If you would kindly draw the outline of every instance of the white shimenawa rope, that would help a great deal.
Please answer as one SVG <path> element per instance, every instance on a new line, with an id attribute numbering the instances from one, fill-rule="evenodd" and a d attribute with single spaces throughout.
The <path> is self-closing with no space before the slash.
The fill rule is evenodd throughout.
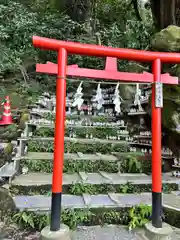
<path id="1" fill-rule="evenodd" d="M 82 88 L 83 87 L 81 87 L 83 82 L 81 81 L 74 96 L 74 102 L 72 104 L 73 107 L 77 106 L 78 110 L 80 110 L 82 105 L 84 101 L 82 97 L 83 97 Z"/>
<path id="2" fill-rule="evenodd" d="M 101 109 L 104 103 L 103 94 L 102 93 L 101 84 L 99 83 L 97 87 L 95 99 L 94 99 L 97 103 L 97 108 L 98 110 Z"/>
<path id="3" fill-rule="evenodd" d="M 134 104 L 136 106 L 138 106 L 140 112 L 141 111 L 143 110 L 141 104 L 140 99 L 141 101 L 142 96 L 141 93 L 141 89 L 139 87 L 139 83 L 137 83 L 136 86 L 136 91 L 135 95 Z"/>
<path id="4" fill-rule="evenodd" d="M 119 83 L 118 83 L 115 89 L 114 96 L 113 104 L 115 105 L 115 110 L 117 113 L 121 113 L 121 104 L 123 99 L 121 97 L 119 93 Z"/>

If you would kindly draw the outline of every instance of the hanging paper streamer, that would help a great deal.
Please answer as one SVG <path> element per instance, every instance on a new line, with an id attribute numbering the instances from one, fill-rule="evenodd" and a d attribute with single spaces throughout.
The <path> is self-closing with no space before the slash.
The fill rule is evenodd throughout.
<path id="1" fill-rule="evenodd" d="M 141 93 L 141 89 L 139 88 L 139 84 L 136 84 L 136 91 L 135 95 L 134 104 L 136 106 L 138 106 L 140 112 L 141 111 L 143 110 L 141 104 L 140 99 L 141 101 L 142 96 Z"/>
<path id="2" fill-rule="evenodd" d="M 115 106 L 115 110 L 117 113 L 121 113 L 121 104 L 123 99 L 121 97 L 119 93 L 119 83 L 118 83 L 115 90 L 113 103 Z"/>
<path id="3" fill-rule="evenodd" d="M 95 98 L 94 100 L 97 102 L 97 108 L 98 110 L 101 109 L 104 103 L 104 101 L 101 86 L 100 88 L 100 84 L 98 84 L 98 85 Z"/>
<path id="4" fill-rule="evenodd" d="M 82 87 L 80 86 L 82 86 L 82 82 L 81 82 L 78 87 L 74 97 L 74 102 L 72 104 L 73 107 L 77 106 L 78 110 L 80 110 L 82 105 L 84 101 L 82 97 L 83 95 L 82 91 Z"/>

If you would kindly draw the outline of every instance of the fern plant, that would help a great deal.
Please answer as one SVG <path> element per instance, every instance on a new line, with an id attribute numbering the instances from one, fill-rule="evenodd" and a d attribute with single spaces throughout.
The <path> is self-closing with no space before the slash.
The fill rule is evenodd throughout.
<path id="1" fill-rule="evenodd" d="M 152 210 L 152 207 L 150 206 L 141 204 L 141 205 L 133 207 L 129 210 L 129 221 L 128 226 L 130 231 L 131 230 L 137 227 L 142 227 L 148 222 L 149 222 Z"/>
<path id="2" fill-rule="evenodd" d="M 126 159 L 123 161 L 122 162 L 122 166 L 121 164 L 122 169 L 121 171 L 129 173 L 142 173 L 142 165 L 141 161 L 137 159 L 137 157 L 132 155 L 128 155 Z"/>

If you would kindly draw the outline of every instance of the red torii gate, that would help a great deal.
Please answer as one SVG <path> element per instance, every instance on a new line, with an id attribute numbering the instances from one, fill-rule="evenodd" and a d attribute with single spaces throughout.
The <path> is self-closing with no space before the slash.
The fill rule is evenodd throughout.
<path id="1" fill-rule="evenodd" d="M 79 77 L 90 78 L 95 78 L 107 80 L 113 80 L 129 82 L 136 82 L 153 83 L 153 74 L 152 74 L 148 72 L 139 73 L 135 73 L 121 72 L 117 71 L 117 58 L 107 57 L 106 60 L 105 70 L 100 70 L 84 68 L 79 68 L 77 64 L 67 66 L 66 73 L 69 76 Z M 50 62 L 45 63 L 47 64 L 36 64 L 36 72 L 52 74 L 58 75 L 58 65 L 54 63 Z M 178 79 L 175 77 L 169 76 L 171 75 L 167 73 L 165 74 L 161 74 L 161 82 L 165 84 L 177 84 Z"/>
<path id="2" fill-rule="evenodd" d="M 34 46 L 43 49 L 57 51 L 58 53 L 57 64 L 48 62 L 47 64 L 37 64 L 36 70 L 39 72 L 53 74 L 57 74 L 56 97 L 56 116 L 55 131 L 54 154 L 53 179 L 52 188 L 51 222 L 50 229 L 52 231 L 58 231 L 60 228 L 61 204 L 62 186 L 63 163 L 64 157 L 64 126 L 66 97 L 66 79 L 67 75 L 81 77 L 94 78 L 119 81 L 131 82 L 152 83 L 152 225 L 157 228 L 162 228 L 162 221 L 161 217 L 162 211 L 162 181 L 161 177 L 162 173 L 161 166 L 161 109 L 163 106 L 163 93 L 162 84 L 178 84 L 178 78 L 172 77 L 168 74 L 161 74 L 161 63 L 180 63 L 180 54 L 176 53 L 167 53 L 153 52 L 130 49 L 124 49 L 77 43 L 57 40 L 34 36 L 33 41 Z M 100 70 L 81 68 L 76 65 L 67 66 L 67 58 L 68 54 L 75 54 L 102 57 L 107 57 L 105 70 Z M 117 72 L 117 59 L 131 60 L 145 62 L 152 62 L 153 66 L 153 74 L 145 72 L 143 73 L 137 73 Z"/>

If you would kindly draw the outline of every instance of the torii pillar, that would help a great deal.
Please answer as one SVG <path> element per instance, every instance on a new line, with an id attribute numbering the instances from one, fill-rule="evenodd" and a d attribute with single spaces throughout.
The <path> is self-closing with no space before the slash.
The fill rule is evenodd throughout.
<path id="1" fill-rule="evenodd" d="M 138 50 L 106 47 L 88 44 L 82 44 L 73 42 L 69 42 L 57 40 L 34 36 L 33 41 L 34 46 L 40 48 L 47 50 L 52 50 L 58 52 L 57 64 L 48 63 L 46 64 L 37 64 L 37 71 L 45 73 L 55 74 L 57 75 L 56 96 L 56 115 L 55 132 L 54 155 L 53 180 L 52 187 L 51 223 L 50 228 L 51 232 L 57 232 L 61 230 L 60 224 L 61 208 L 62 184 L 63 165 L 64 155 L 64 124 L 65 116 L 66 94 L 66 76 L 73 76 L 108 80 L 121 81 L 129 83 L 136 82 L 152 84 L 152 228 L 151 230 L 148 224 L 147 228 L 154 233 L 159 233 L 164 230 L 161 217 L 162 211 L 162 170 L 161 147 L 161 110 L 163 106 L 163 84 L 178 84 L 178 78 L 172 77 L 168 74 L 161 74 L 161 67 L 162 63 L 180 63 L 180 53 L 163 53 Z M 68 54 L 75 54 L 102 57 L 107 57 L 105 70 L 101 70 L 80 68 L 76 65 L 71 66 L 67 66 L 67 60 Z M 153 73 L 137 73 L 117 72 L 117 59 L 122 59 L 134 61 L 148 62 L 152 63 Z"/>

